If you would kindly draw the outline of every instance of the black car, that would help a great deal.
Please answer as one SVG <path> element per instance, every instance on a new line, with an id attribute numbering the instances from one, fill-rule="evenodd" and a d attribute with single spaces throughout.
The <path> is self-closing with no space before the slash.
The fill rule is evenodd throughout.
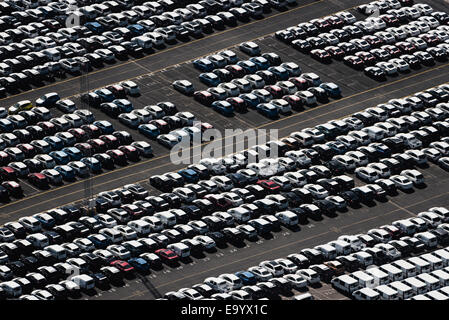
<path id="1" fill-rule="evenodd" d="M 150 196 L 144 199 L 149 202 L 155 209 L 157 211 L 159 211 L 168 210 L 170 207 L 168 202 L 162 198 L 158 196 Z"/>
<path id="2" fill-rule="evenodd" d="M 300 39 L 296 39 L 291 42 L 293 48 L 304 53 L 309 53 L 313 48 L 310 42 L 306 40 Z"/>
<path id="3" fill-rule="evenodd" d="M 231 173 L 226 175 L 226 177 L 230 179 L 235 187 L 245 187 L 249 182 L 247 177 L 239 173 Z"/>
<path id="4" fill-rule="evenodd" d="M 350 190 L 346 191 L 344 191 L 339 193 L 338 195 L 342 197 L 345 201 L 347 203 L 351 206 L 354 206 L 359 204 L 361 200 L 360 199 L 358 195 L 354 192 Z"/>
<path id="5" fill-rule="evenodd" d="M 364 69 L 364 72 L 367 76 L 376 80 L 384 81 L 386 78 L 386 72 L 381 69 L 380 68 L 371 66 Z"/>
<path id="6" fill-rule="evenodd" d="M 438 228 L 434 229 L 429 231 L 429 232 L 436 236 L 439 244 L 445 246 L 449 243 L 449 234 L 445 229 L 441 228 Z"/>
<path id="7" fill-rule="evenodd" d="M 317 200 L 313 201 L 313 204 L 320 208 L 320 209 L 323 214 L 328 214 L 328 215 L 332 214 L 336 214 L 335 213 L 337 209 L 336 205 L 332 202 L 328 200 L 322 199 L 321 200 Z"/>
<path id="8" fill-rule="evenodd" d="M 212 231 L 214 232 L 208 232 L 204 235 L 208 236 L 214 240 L 217 245 L 218 246 L 222 246 L 226 244 L 226 239 L 225 235 L 221 232 L 217 231 Z"/>
<path id="9" fill-rule="evenodd" d="M 344 266 L 345 270 L 346 270 L 349 272 L 357 271 L 361 266 L 358 260 L 355 258 L 351 256 L 340 256 L 335 259 L 335 260 L 339 261 Z"/>
<path id="10" fill-rule="evenodd" d="M 172 191 L 173 187 L 174 187 L 173 182 L 172 180 L 164 176 L 158 175 L 157 175 L 149 178 L 150 185 L 151 185 L 157 189 L 158 189 L 162 191 L 168 192 Z"/>
<path id="11" fill-rule="evenodd" d="M 203 214 L 202 214 L 201 210 L 198 206 L 194 205 L 185 205 L 187 206 L 182 206 L 180 209 L 187 213 L 190 219 L 193 220 L 199 219 Z"/>
<path id="12" fill-rule="evenodd" d="M 375 196 L 375 195 L 374 191 L 370 189 L 365 187 L 366 188 L 361 187 L 357 187 L 355 188 L 354 188 L 350 191 L 353 191 L 361 201 L 362 202 L 370 202 L 374 200 Z"/>
<path id="13" fill-rule="evenodd" d="M 171 208 L 178 208 L 181 206 L 182 202 L 182 201 L 180 197 L 173 193 L 165 193 L 158 195 L 167 202 Z"/>

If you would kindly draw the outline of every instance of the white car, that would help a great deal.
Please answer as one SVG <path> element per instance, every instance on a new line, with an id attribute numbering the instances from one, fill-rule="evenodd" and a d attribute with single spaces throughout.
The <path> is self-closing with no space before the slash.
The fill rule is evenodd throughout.
<path id="1" fill-rule="evenodd" d="M 140 93 L 140 89 L 136 83 L 132 81 L 128 80 L 121 83 L 121 85 L 124 89 L 127 94 L 132 95 L 139 95 Z"/>
<path id="2" fill-rule="evenodd" d="M 394 175 L 390 177 L 390 180 L 394 182 L 396 186 L 397 187 L 402 190 L 409 190 L 413 188 L 413 183 L 406 177 L 402 175 Z"/>
<path id="3" fill-rule="evenodd" d="M 287 259 L 283 258 L 280 258 L 273 261 L 277 262 L 280 266 L 281 265 L 284 270 L 284 273 L 287 274 L 295 274 L 298 269 L 298 266 L 297 266 L 291 261 Z"/>
<path id="4" fill-rule="evenodd" d="M 300 290 L 306 288 L 307 284 L 307 280 L 304 279 L 301 275 L 297 274 L 288 274 L 283 276 L 284 279 L 288 280 L 292 287 Z"/>
<path id="5" fill-rule="evenodd" d="M 311 269 L 301 269 L 296 272 L 296 274 L 301 276 L 310 284 L 316 284 L 320 283 L 320 277 L 318 273 Z"/>
<path id="6" fill-rule="evenodd" d="M 410 65 L 404 60 L 399 58 L 395 58 L 388 61 L 390 63 L 394 66 L 401 72 L 406 72 L 410 70 Z"/>
<path id="7" fill-rule="evenodd" d="M 316 198 L 319 199 L 323 199 L 329 196 L 329 192 L 320 185 L 314 184 L 307 184 L 303 187 L 307 190 Z"/>
<path id="8" fill-rule="evenodd" d="M 380 178 L 388 178 L 391 174 L 391 173 L 389 169 L 385 164 L 378 162 L 374 163 L 372 163 L 368 164 L 368 167 L 376 171 L 378 174 Z"/>
<path id="9" fill-rule="evenodd" d="M 249 41 L 251 42 L 246 42 L 242 43 L 239 45 L 239 49 L 245 53 L 252 56 L 260 55 L 261 51 L 259 45 L 258 46 L 255 42 Z"/>
<path id="10" fill-rule="evenodd" d="M 248 268 L 248 271 L 254 274 L 257 280 L 260 281 L 267 281 L 273 277 L 273 276 L 267 269 L 263 267 L 255 266 L 256 267 L 252 267 Z"/>
<path id="11" fill-rule="evenodd" d="M 360 178 L 362 181 L 369 182 L 373 182 L 378 179 L 379 179 L 379 175 L 377 171 L 372 168 L 368 167 L 360 167 L 355 170 L 355 173 L 359 179 Z"/>
<path id="12" fill-rule="evenodd" d="M 197 235 L 199 236 L 196 236 L 192 239 L 197 241 L 207 250 L 209 250 L 216 247 L 216 245 L 215 241 L 211 238 L 207 236 L 201 235 Z"/>
<path id="13" fill-rule="evenodd" d="M 433 227 L 437 227 L 442 221 L 441 217 L 438 215 L 436 213 L 427 211 L 428 212 L 422 212 L 418 214 L 418 217 L 422 219 L 429 225 Z"/>
<path id="14" fill-rule="evenodd" d="M 398 70 L 396 66 L 391 63 L 387 62 L 379 62 L 375 64 L 375 66 L 381 69 L 388 75 L 394 75 L 398 73 Z"/>

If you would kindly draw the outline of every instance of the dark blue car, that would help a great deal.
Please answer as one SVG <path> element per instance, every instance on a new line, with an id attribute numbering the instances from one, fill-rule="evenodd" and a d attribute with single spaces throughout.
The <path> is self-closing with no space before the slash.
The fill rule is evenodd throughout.
<path id="1" fill-rule="evenodd" d="M 133 35 L 133 37 L 138 36 L 140 36 L 146 32 L 146 29 L 142 26 L 138 24 L 132 24 L 127 27 L 128 31 L 129 29 Z"/>
<path id="2" fill-rule="evenodd" d="M 6 119 L 0 119 L 0 132 L 7 133 L 9 133 L 13 131 L 14 130 L 14 126 L 13 126 L 12 122 Z"/>
<path id="3" fill-rule="evenodd" d="M 61 151 L 53 151 L 49 153 L 49 156 L 53 158 L 58 165 L 65 165 L 72 160 L 70 158 L 65 152 Z"/>
<path id="4" fill-rule="evenodd" d="M 43 140 L 49 144 L 51 146 L 52 150 L 59 150 L 63 148 L 64 147 L 64 143 L 63 142 L 59 137 L 53 136 L 48 136 L 43 138 Z"/>
<path id="5" fill-rule="evenodd" d="M 41 223 L 42 227 L 46 229 L 50 229 L 54 227 L 56 223 L 56 222 L 53 218 L 51 219 L 44 219 L 39 215 L 34 215 L 33 217 L 35 218 Z"/>
<path id="6" fill-rule="evenodd" d="M 97 249 L 103 249 L 107 247 L 110 243 L 110 242 L 107 238 L 99 237 L 96 235 L 90 235 L 86 238 L 91 241 Z"/>
<path id="7" fill-rule="evenodd" d="M 68 181 L 72 181 L 74 180 L 76 175 L 74 170 L 70 167 L 67 165 L 60 165 L 53 168 L 61 174 L 64 180 Z"/>
<path id="8" fill-rule="evenodd" d="M 201 73 L 199 76 L 199 80 L 205 84 L 212 87 L 217 86 L 221 82 L 219 77 L 215 74 L 211 72 L 207 72 L 209 73 Z"/>
<path id="9" fill-rule="evenodd" d="M 258 70 L 258 68 L 256 64 L 251 61 L 247 60 L 242 60 L 244 61 L 240 61 L 236 63 L 245 70 L 247 74 L 253 74 L 257 72 Z"/>
<path id="10" fill-rule="evenodd" d="M 103 88 L 104 89 L 99 89 L 95 90 L 95 94 L 97 94 L 100 98 L 102 102 L 112 102 L 115 98 L 115 97 L 111 91 L 107 89 Z"/>
<path id="11" fill-rule="evenodd" d="M 142 124 L 138 126 L 138 130 L 139 132 L 147 137 L 154 139 L 158 137 L 157 136 L 161 135 L 159 129 L 155 126 L 151 124 Z"/>
<path id="12" fill-rule="evenodd" d="M 136 269 L 137 271 L 142 272 L 144 273 L 149 271 L 150 270 L 150 266 L 148 262 L 142 258 L 132 258 L 128 260 L 128 263 Z"/>
<path id="13" fill-rule="evenodd" d="M 341 91 L 338 85 L 334 84 L 336 83 L 328 82 L 330 83 L 321 83 L 319 87 L 325 90 L 327 94 L 331 97 L 336 98 L 341 96 Z"/>
<path id="14" fill-rule="evenodd" d="M 78 148 L 74 147 L 67 147 L 62 149 L 62 151 L 68 155 L 71 161 L 80 161 L 83 156 L 83 154 Z"/>
<path id="15" fill-rule="evenodd" d="M 203 59 L 198 59 L 193 61 L 193 63 L 194 67 L 203 72 L 208 72 L 213 70 L 214 69 L 214 65 L 210 60 L 202 58 Z"/>
<path id="16" fill-rule="evenodd" d="M 226 116 L 228 116 L 233 115 L 234 111 L 234 109 L 230 103 L 226 101 L 215 101 L 211 105 L 214 110 Z"/>
<path id="17" fill-rule="evenodd" d="M 96 121 L 92 124 L 98 127 L 101 130 L 102 134 L 111 134 L 115 131 L 113 126 L 110 122 L 105 120 L 100 120 L 102 121 Z"/>
<path id="18" fill-rule="evenodd" d="M 247 94 L 242 94 L 238 96 L 242 99 L 243 99 L 248 107 L 253 108 L 255 109 L 259 103 L 261 103 L 260 99 L 255 95 L 251 93 L 245 93 Z"/>
<path id="19" fill-rule="evenodd" d="M 93 157 L 84 157 L 86 158 L 82 158 L 81 161 L 82 162 L 88 167 L 89 167 L 90 171 L 95 173 L 96 172 L 100 172 L 102 169 L 101 163 L 95 158 Z"/>
<path id="20" fill-rule="evenodd" d="M 177 172 L 180 174 L 186 182 L 191 183 L 197 183 L 199 180 L 199 176 L 197 172 L 191 169 L 184 169 Z"/>
<path id="21" fill-rule="evenodd" d="M 255 64 L 258 68 L 260 70 L 265 70 L 269 68 L 270 67 L 270 63 L 269 62 L 266 58 L 260 56 L 258 57 L 251 57 L 249 60 Z"/>
<path id="22" fill-rule="evenodd" d="M 289 76 L 289 75 L 288 71 L 284 68 L 279 66 L 276 66 L 268 68 L 268 71 L 272 72 L 276 77 L 277 79 L 281 81 L 285 81 L 288 80 Z"/>
<path id="23" fill-rule="evenodd" d="M 240 271 L 235 273 L 235 275 L 241 279 L 244 286 L 245 285 L 255 285 L 257 282 L 257 280 L 253 273 L 252 273 L 248 271 Z"/>
<path id="24" fill-rule="evenodd" d="M 105 31 L 103 27 L 100 23 L 96 22 L 88 22 L 84 24 L 84 26 L 94 33 L 97 34 L 101 34 Z"/>

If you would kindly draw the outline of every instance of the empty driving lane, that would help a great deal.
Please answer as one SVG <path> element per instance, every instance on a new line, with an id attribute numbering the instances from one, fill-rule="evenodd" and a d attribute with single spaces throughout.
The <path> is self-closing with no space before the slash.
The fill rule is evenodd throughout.
<path id="1" fill-rule="evenodd" d="M 343 98 L 314 108 L 301 113 L 297 113 L 271 122 L 267 120 L 256 127 L 267 129 L 279 129 L 279 137 L 285 136 L 292 132 L 337 118 L 345 116 L 385 101 L 414 93 L 445 82 L 449 81 L 449 64 L 430 69 L 420 73 L 412 74 L 407 77 L 391 82 L 381 83 L 377 87 L 350 95 Z M 30 215 L 82 199 L 85 195 L 84 182 L 81 180 L 76 182 L 28 196 L 20 200 L 0 206 L 1 214 L 0 223 L 4 223 L 23 216 Z M 155 158 L 138 162 L 118 169 L 91 177 L 92 192 L 95 194 L 102 191 L 120 187 L 128 183 L 132 183 L 146 179 L 152 175 L 159 174 L 180 169 L 186 165 L 174 165 L 170 160 L 168 153 L 165 149 L 163 154 L 159 153 Z"/>
<path id="2" fill-rule="evenodd" d="M 263 261 L 287 256 L 292 253 L 296 253 L 305 248 L 310 248 L 334 240 L 339 236 L 345 234 L 358 234 L 403 218 L 408 218 L 433 206 L 449 206 L 449 173 L 445 172 L 432 164 L 429 168 L 422 170 L 428 186 L 422 189 L 415 189 L 413 193 L 408 194 L 401 192 L 398 196 L 389 197 L 387 202 L 380 202 L 376 201 L 375 205 L 365 205 L 357 209 L 350 209 L 346 212 L 339 213 L 336 217 L 323 216 L 323 221 L 316 221 L 310 220 L 308 224 L 300 226 L 300 230 L 293 231 L 284 228 L 279 232 L 275 232 L 272 239 L 262 239 L 256 242 L 246 242 L 246 247 L 238 248 L 231 245 L 214 253 L 206 254 L 206 258 L 198 259 L 194 258 L 192 262 L 184 264 L 175 269 L 167 267 L 162 271 L 156 271 L 147 277 L 153 287 L 153 293 L 148 291 L 139 279 L 127 281 L 128 287 L 115 287 L 113 291 L 98 292 L 102 294 L 93 299 L 154 299 L 154 288 L 161 294 L 185 287 L 189 287 L 197 283 L 201 283 L 206 277 L 219 275 L 223 273 L 235 272 L 258 264 Z"/>
<path id="3" fill-rule="evenodd" d="M 178 44 L 163 50 L 158 51 L 143 58 L 115 64 L 89 73 L 89 87 L 93 89 L 149 73 L 199 57 L 237 44 L 246 41 L 268 35 L 280 29 L 331 13 L 347 9 L 360 4 L 370 2 L 366 0 L 345 1 L 341 0 L 299 0 L 297 6 L 285 12 L 274 11 L 263 19 L 255 20 L 246 24 L 241 24 L 235 28 L 229 28 L 220 32 L 215 32 L 202 38 L 185 43 Z M 70 77 L 67 79 L 25 92 L 5 98 L 0 100 L 3 105 L 11 105 L 18 101 L 26 99 L 34 100 L 46 93 L 56 91 L 63 97 L 70 96 L 80 92 L 80 77 Z"/>

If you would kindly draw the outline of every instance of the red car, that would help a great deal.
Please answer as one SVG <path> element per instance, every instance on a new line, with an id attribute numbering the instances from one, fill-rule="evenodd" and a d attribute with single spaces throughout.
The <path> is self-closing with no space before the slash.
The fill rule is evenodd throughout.
<path id="1" fill-rule="evenodd" d="M 121 151 L 117 149 L 112 149 L 114 150 L 109 150 L 105 153 L 108 155 L 113 159 L 114 163 L 115 164 L 124 165 L 128 164 L 127 163 L 126 155 Z"/>
<path id="2" fill-rule="evenodd" d="M 343 59 L 345 64 L 350 66 L 356 69 L 363 69 L 364 67 L 364 63 L 362 59 L 356 56 L 347 56 Z"/>
<path id="3" fill-rule="evenodd" d="M 117 149 L 123 152 L 126 156 L 127 159 L 135 162 L 140 160 L 139 152 L 135 147 L 128 145 L 124 146 L 121 146 Z"/>
<path id="4" fill-rule="evenodd" d="M 115 136 L 111 135 L 103 135 L 99 137 L 99 139 L 106 143 L 107 148 L 109 149 L 113 149 L 118 148 L 119 144 L 119 141 Z"/>
<path id="5" fill-rule="evenodd" d="M 439 38 L 436 36 L 432 34 L 422 34 L 418 36 L 420 38 L 426 42 L 428 46 L 435 46 L 439 44 L 441 42 Z"/>
<path id="6" fill-rule="evenodd" d="M 91 145 L 85 142 L 81 143 L 77 143 L 73 146 L 79 149 L 83 154 L 84 157 L 91 156 L 94 154 L 94 151 Z"/>
<path id="7" fill-rule="evenodd" d="M 17 180 L 16 173 L 14 169 L 10 167 L 6 166 L 0 168 L 0 176 L 1 180 L 5 181 L 8 180 Z"/>
<path id="8" fill-rule="evenodd" d="M 4 181 L 1 185 L 8 190 L 9 194 L 17 198 L 23 196 L 23 191 L 20 185 L 20 184 L 15 181 Z"/>
<path id="9" fill-rule="evenodd" d="M 36 151 L 34 147 L 31 145 L 27 143 L 25 143 L 17 145 L 17 148 L 21 150 L 25 155 L 25 158 L 31 158 L 35 156 L 36 155 Z"/>
<path id="10" fill-rule="evenodd" d="M 46 135 L 53 135 L 57 132 L 57 128 L 56 127 L 52 122 L 48 121 L 37 122 L 37 126 L 41 127 L 44 130 L 45 134 Z"/>
<path id="11" fill-rule="evenodd" d="M 259 180 L 258 182 L 257 180 L 257 185 L 261 186 L 262 187 L 266 190 L 273 193 L 281 191 L 280 190 L 280 185 L 275 182 L 271 180 Z"/>
<path id="12" fill-rule="evenodd" d="M 30 173 L 28 176 L 28 181 L 33 185 L 41 189 L 44 189 L 49 187 L 49 179 L 44 175 L 40 173 Z"/>
<path id="13" fill-rule="evenodd" d="M 5 165 L 11 162 L 11 156 L 5 152 L 4 151 L 0 151 L 0 165 Z"/>
<path id="14" fill-rule="evenodd" d="M 227 70 L 232 74 L 233 78 L 242 78 L 246 73 L 244 69 L 241 66 L 237 65 L 229 65 L 224 68 Z"/>
<path id="15" fill-rule="evenodd" d="M 91 139 L 87 141 L 88 145 L 89 143 L 93 149 L 93 152 L 96 153 L 102 153 L 106 152 L 107 148 L 107 147 L 106 143 L 102 140 L 97 138 L 98 139 Z"/>
<path id="16" fill-rule="evenodd" d="M 311 50 L 310 53 L 311 57 L 321 62 L 326 63 L 331 63 L 332 61 L 332 56 L 326 51 L 322 49 L 313 49 L 315 50 Z"/>
<path id="17" fill-rule="evenodd" d="M 385 14 L 387 15 L 383 15 L 379 17 L 386 23 L 387 27 L 399 27 L 400 25 L 400 21 L 394 16 L 389 14 Z"/>
<path id="18" fill-rule="evenodd" d="M 400 41 L 402 42 L 398 42 L 395 44 L 403 53 L 407 54 L 411 54 L 417 50 L 417 49 L 414 44 L 411 43 L 406 41 Z"/>
<path id="19" fill-rule="evenodd" d="M 194 125 L 199 128 L 200 128 L 201 132 L 205 132 L 207 130 L 212 129 L 215 127 L 209 123 L 205 122 L 198 122 Z"/>
<path id="20" fill-rule="evenodd" d="M 121 85 L 115 84 L 113 85 L 107 86 L 106 89 L 110 90 L 116 98 L 124 98 L 126 97 L 126 93 L 124 89 Z"/>
<path id="21" fill-rule="evenodd" d="M 366 35 L 361 38 L 365 40 L 370 44 L 371 48 L 381 47 L 380 46 L 385 44 L 383 40 L 379 37 L 372 35 Z"/>
<path id="22" fill-rule="evenodd" d="M 381 47 L 381 48 L 388 52 L 392 57 L 397 57 L 401 55 L 401 53 L 400 49 L 393 45 L 385 45 Z"/>
<path id="23" fill-rule="evenodd" d="M 293 83 L 298 89 L 299 90 L 303 90 L 307 89 L 308 85 L 306 79 L 305 79 L 301 77 L 291 77 L 293 78 L 289 78 L 289 81 Z"/>
<path id="24" fill-rule="evenodd" d="M 294 110 L 299 110 L 303 109 L 303 105 L 301 100 L 298 96 L 294 95 L 286 95 L 281 98 L 286 101 L 287 101 Z"/>
<path id="25" fill-rule="evenodd" d="M 336 16 L 330 16 L 324 19 L 324 20 L 329 23 L 332 27 L 333 28 L 338 28 L 344 26 L 345 22 L 343 20 Z"/>
<path id="26" fill-rule="evenodd" d="M 268 91 L 273 97 L 273 99 L 278 99 L 282 97 L 283 93 L 282 88 L 276 85 L 269 85 L 264 87 L 264 89 Z"/>
<path id="27" fill-rule="evenodd" d="M 370 66 L 375 64 L 376 62 L 376 57 L 370 53 L 369 52 L 361 51 L 359 52 L 358 52 L 354 55 L 356 56 L 363 60 L 363 61 L 366 66 Z"/>
<path id="28" fill-rule="evenodd" d="M 110 263 L 111 266 L 115 267 L 121 271 L 125 273 L 133 272 L 134 271 L 134 267 L 133 267 L 128 263 L 126 261 L 120 260 L 115 260 Z"/>
<path id="29" fill-rule="evenodd" d="M 329 22 L 323 19 L 315 19 L 311 21 L 321 32 L 326 32 L 331 29 L 332 26 L 331 25 Z"/>
<path id="30" fill-rule="evenodd" d="M 215 100 L 213 96 L 210 92 L 203 90 L 202 91 L 198 91 L 194 92 L 194 99 L 206 106 L 210 106 Z"/>
<path id="31" fill-rule="evenodd" d="M 345 57 L 345 52 L 340 48 L 336 46 L 327 46 L 329 47 L 325 47 L 324 51 L 325 50 L 330 54 L 332 58 L 339 60 L 343 59 L 344 55 Z"/>
<path id="32" fill-rule="evenodd" d="M 170 127 L 168 123 L 166 121 L 159 119 L 155 120 L 152 120 L 148 123 L 151 124 L 152 124 L 158 128 L 161 134 L 166 134 L 170 131 Z"/>
<path id="33" fill-rule="evenodd" d="M 87 125 L 82 125 L 80 128 L 82 129 L 88 134 L 89 138 L 98 138 L 101 134 L 101 130 L 96 126 L 92 124 L 85 124 Z"/>
<path id="34" fill-rule="evenodd" d="M 230 97 L 225 100 L 228 102 L 232 105 L 235 111 L 239 112 L 243 112 L 247 111 L 247 107 L 245 101 L 242 99 L 238 97 Z"/>
<path id="35" fill-rule="evenodd" d="M 397 239 L 401 237 L 402 236 L 402 232 L 397 227 L 391 226 L 387 226 L 381 226 L 380 229 L 382 229 L 386 231 L 390 234 L 393 239 Z"/>
<path id="36" fill-rule="evenodd" d="M 135 205 L 131 204 L 125 204 L 121 206 L 121 208 L 129 213 L 133 218 L 137 218 L 143 215 L 144 211 L 142 209 Z"/>
<path id="37" fill-rule="evenodd" d="M 72 128 L 67 131 L 72 134 L 75 138 L 77 142 L 82 142 L 86 141 L 89 137 L 85 130 L 84 130 L 80 128 Z"/>
<path id="38" fill-rule="evenodd" d="M 155 251 L 155 254 L 159 256 L 161 259 L 163 261 L 167 263 L 174 263 L 178 261 L 179 260 L 179 256 L 173 251 L 168 249 L 159 249 Z"/>
<path id="39" fill-rule="evenodd" d="M 223 195 L 217 194 L 209 194 L 205 196 L 204 197 L 204 198 L 210 201 L 213 205 L 217 207 L 222 211 L 228 209 L 232 207 L 232 203 L 227 199 L 222 196 Z"/>

